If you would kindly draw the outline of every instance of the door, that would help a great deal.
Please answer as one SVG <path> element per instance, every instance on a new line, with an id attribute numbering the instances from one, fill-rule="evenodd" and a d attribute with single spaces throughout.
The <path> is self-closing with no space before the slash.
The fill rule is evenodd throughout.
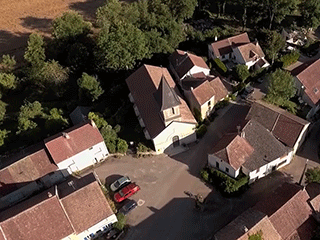
<path id="1" fill-rule="evenodd" d="M 179 136 L 174 136 L 172 139 L 173 143 L 173 147 L 178 147 L 180 144 L 179 140 Z"/>

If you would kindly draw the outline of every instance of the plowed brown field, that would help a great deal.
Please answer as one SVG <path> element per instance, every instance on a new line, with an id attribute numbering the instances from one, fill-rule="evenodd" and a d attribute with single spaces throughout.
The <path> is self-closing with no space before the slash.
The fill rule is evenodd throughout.
<path id="1" fill-rule="evenodd" d="M 29 34 L 35 31 L 39 32 L 48 38 L 50 35 L 51 21 L 56 17 L 69 10 L 74 10 L 82 13 L 87 20 L 94 19 L 96 9 L 100 6 L 102 6 L 105 0 L 0 0 L 0 56 L 3 54 L 13 54 L 20 58 L 23 53 Z"/>

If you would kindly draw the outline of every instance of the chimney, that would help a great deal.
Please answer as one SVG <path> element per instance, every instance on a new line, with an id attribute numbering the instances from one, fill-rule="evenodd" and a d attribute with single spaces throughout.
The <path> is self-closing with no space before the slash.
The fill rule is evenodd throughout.
<path id="1" fill-rule="evenodd" d="M 63 137 L 67 138 L 65 139 L 70 139 L 70 135 L 69 137 L 68 133 L 64 132 L 62 132 Z"/>
<path id="2" fill-rule="evenodd" d="M 49 198 L 53 197 L 52 196 L 52 193 L 50 192 L 47 193 Z"/>
<path id="3" fill-rule="evenodd" d="M 258 45 L 258 41 L 259 40 L 255 39 L 254 43 L 257 47 Z"/>
<path id="4" fill-rule="evenodd" d="M 243 138 L 245 138 L 245 132 L 243 131 L 241 131 L 241 135 L 239 135 Z"/>
<path id="5" fill-rule="evenodd" d="M 95 128 L 97 128 L 95 123 L 91 118 L 90 123 L 90 125 Z"/>
<path id="6" fill-rule="evenodd" d="M 191 89 L 192 92 L 194 88 L 193 87 L 189 88 Z"/>
<path id="7" fill-rule="evenodd" d="M 240 125 L 237 125 L 237 132 L 240 137 L 241 135 L 241 129 L 240 131 L 241 127 Z"/>
<path id="8" fill-rule="evenodd" d="M 248 232 L 248 228 L 245 226 L 243 226 L 243 229 L 246 234 Z"/>

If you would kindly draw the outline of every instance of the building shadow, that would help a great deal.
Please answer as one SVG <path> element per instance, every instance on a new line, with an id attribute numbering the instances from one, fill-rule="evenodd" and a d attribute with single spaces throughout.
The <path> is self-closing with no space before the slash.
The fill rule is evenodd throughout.
<path id="1" fill-rule="evenodd" d="M 39 30 L 42 32 L 46 33 L 50 33 L 51 31 L 51 24 L 53 19 L 45 18 L 40 18 L 29 16 L 28 17 L 22 18 L 19 19 L 23 22 L 22 23 L 21 25 L 26 28 L 33 30 Z"/>

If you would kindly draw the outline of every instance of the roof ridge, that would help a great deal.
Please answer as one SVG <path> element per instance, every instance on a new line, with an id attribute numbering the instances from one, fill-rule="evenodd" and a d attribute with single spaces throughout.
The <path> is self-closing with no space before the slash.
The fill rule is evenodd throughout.
<path id="1" fill-rule="evenodd" d="M 1 223 L 0 226 L 0 231 L 5 240 L 7 240 L 7 239 L 1 226 Z"/>

